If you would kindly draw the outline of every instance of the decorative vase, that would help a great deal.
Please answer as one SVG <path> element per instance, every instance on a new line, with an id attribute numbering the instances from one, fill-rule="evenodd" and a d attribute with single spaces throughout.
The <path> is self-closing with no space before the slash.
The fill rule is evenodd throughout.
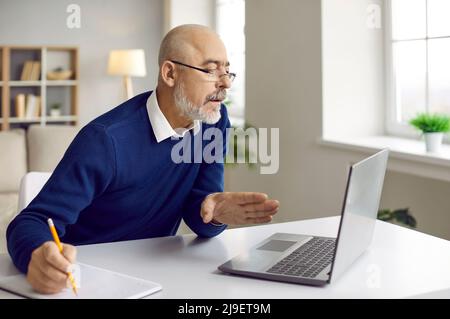
<path id="1" fill-rule="evenodd" d="M 50 112 L 50 116 L 53 117 L 58 117 L 62 114 L 61 113 L 60 109 L 51 109 Z"/>
<path id="2" fill-rule="evenodd" d="M 443 137 L 443 133 L 441 132 L 435 132 L 433 133 L 424 133 L 426 147 L 426 151 L 430 153 L 438 153 L 440 150 L 442 143 Z"/>

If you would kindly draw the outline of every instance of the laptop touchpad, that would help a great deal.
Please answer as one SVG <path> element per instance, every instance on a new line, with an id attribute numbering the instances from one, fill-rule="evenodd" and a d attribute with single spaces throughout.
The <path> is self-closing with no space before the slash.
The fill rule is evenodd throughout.
<path id="1" fill-rule="evenodd" d="M 274 240 L 270 240 L 270 241 L 260 247 L 256 248 L 259 250 L 266 250 L 273 251 L 282 252 L 286 250 L 293 245 L 297 243 L 296 241 L 275 240 Z"/>

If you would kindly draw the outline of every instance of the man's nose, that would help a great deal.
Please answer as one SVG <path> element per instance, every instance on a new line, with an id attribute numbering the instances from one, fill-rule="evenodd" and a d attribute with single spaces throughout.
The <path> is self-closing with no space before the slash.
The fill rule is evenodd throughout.
<path id="1" fill-rule="evenodd" d="M 220 77 L 218 82 L 217 83 L 216 87 L 223 89 L 229 89 L 231 86 L 231 81 L 229 77 L 225 74 Z"/>

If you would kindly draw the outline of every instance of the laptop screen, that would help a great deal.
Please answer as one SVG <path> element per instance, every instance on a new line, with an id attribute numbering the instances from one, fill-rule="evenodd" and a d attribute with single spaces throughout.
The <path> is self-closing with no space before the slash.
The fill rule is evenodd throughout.
<path id="1" fill-rule="evenodd" d="M 340 276 L 368 247 L 372 239 L 377 217 L 387 164 L 389 151 L 386 149 L 351 166 L 347 183 L 346 194 L 344 198 L 343 208 L 336 245 L 335 255 L 330 277 L 330 281 Z"/>

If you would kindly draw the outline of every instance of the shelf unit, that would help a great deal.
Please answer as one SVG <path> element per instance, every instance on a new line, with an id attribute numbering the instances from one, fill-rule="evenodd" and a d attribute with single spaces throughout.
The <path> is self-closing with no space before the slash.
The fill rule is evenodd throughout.
<path id="1" fill-rule="evenodd" d="M 79 51 L 77 47 L 57 46 L 0 46 L 0 116 L 1 130 L 8 130 L 15 127 L 26 127 L 31 124 L 38 123 L 42 125 L 55 123 L 62 124 L 77 125 L 78 117 L 79 60 Z M 41 112 L 38 117 L 17 117 L 15 110 L 15 98 L 17 94 L 32 94 L 40 97 Z M 30 60 L 40 62 L 39 71 L 39 79 L 31 81 L 22 81 L 21 76 L 25 63 Z M 72 71 L 71 77 L 66 80 L 47 80 L 47 73 L 59 67 L 63 69 Z M 61 116 L 51 116 L 50 109 L 51 105 L 57 103 L 61 105 Z"/>

